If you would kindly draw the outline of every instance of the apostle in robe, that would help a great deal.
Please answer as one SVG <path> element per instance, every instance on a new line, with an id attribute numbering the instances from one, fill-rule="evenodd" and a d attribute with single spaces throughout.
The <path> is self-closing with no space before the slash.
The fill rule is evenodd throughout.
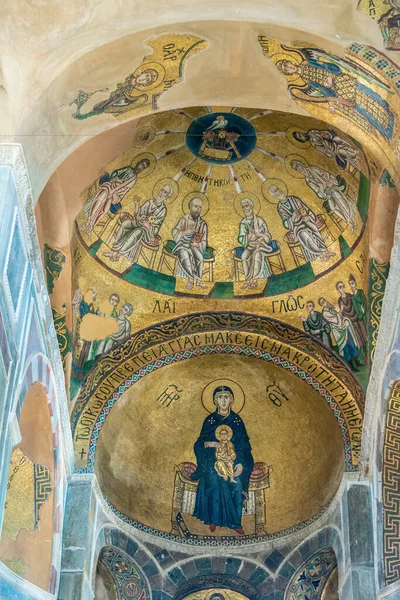
<path id="1" fill-rule="evenodd" d="M 365 331 L 368 331 L 367 319 L 368 309 L 367 300 L 363 290 L 357 288 L 357 282 L 353 274 L 351 274 L 348 280 L 352 294 L 352 302 L 358 318 L 360 322 L 363 322 L 365 327 Z"/>
<path id="2" fill-rule="evenodd" d="M 173 189 L 171 185 L 165 184 L 158 192 L 155 198 L 148 199 L 140 208 L 136 198 L 135 205 L 134 216 L 127 214 L 120 227 L 110 252 L 105 252 L 104 255 L 110 258 L 113 262 L 118 261 L 121 255 L 125 257 L 132 262 L 136 261 L 138 255 L 139 247 L 143 240 L 147 244 L 156 246 L 158 243 L 157 235 L 167 213 L 165 202 L 173 193 Z"/>
<path id="3" fill-rule="evenodd" d="M 284 193 L 277 185 L 271 185 L 268 189 L 271 196 L 278 199 L 277 209 L 283 224 L 286 229 L 293 232 L 295 241 L 300 243 L 307 261 L 311 261 L 318 257 L 324 261 L 329 260 L 335 253 L 329 251 L 316 224 L 316 217 L 312 210 L 308 207 L 296 196 L 290 195 L 286 197 Z"/>
<path id="4" fill-rule="evenodd" d="M 300 161 L 296 160 L 291 160 L 291 167 L 303 176 L 307 184 L 316 194 L 321 199 L 326 202 L 329 209 L 350 226 L 351 233 L 357 228 L 356 216 L 356 205 L 343 192 L 342 187 L 335 176 L 322 168 L 315 166 L 308 167 Z"/>
<path id="5" fill-rule="evenodd" d="M 273 252 L 272 247 L 267 243 L 271 241 L 271 237 L 266 222 L 262 217 L 254 214 L 254 204 L 252 200 L 248 198 L 243 198 L 241 202 L 242 208 L 244 213 L 244 217 L 240 223 L 238 241 L 244 249 L 241 256 L 245 280 L 242 288 L 252 288 L 256 287 L 256 279 L 260 278 L 267 277 L 271 274 L 265 259 L 265 254 Z"/>
<path id="6" fill-rule="evenodd" d="M 351 323 L 343 317 L 342 313 L 336 310 L 333 304 L 329 303 L 325 298 L 321 297 L 318 301 L 318 303 L 322 308 L 322 317 L 330 326 L 333 339 L 333 345 L 338 354 L 344 358 L 354 372 L 357 372 L 362 365 L 358 359 L 359 356 L 357 348 L 354 342 Z"/>
<path id="7" fill-rule="evenodd" d="M 213 399 L 216 410 L 205 419 L 199 437 L 194 446 L 197 463 L 197 470 L 191 475 L 191 479 L 198 482 L 195 506 L 193 515 L 210 527 L 210 531 L 214 532 L 217 526 L 231 528 L 241 535 L 245 533 L 242 524 L 242 515 L 243 503 L 248 495 L 249 480 L 254 466 L 250 442 L 243 422 L 240 416 L 231 409 L 234 399 L 233 391 L 228 386 L 217 386 L 213 393 Z M 220 446 L 216 436 L 216 430 L 221 425 L 225 425 L 233 431 L 231 441 L 234 446 L 236 455 L 234 462 L 234 470 L 235 482 L 220 477 L 215 469 L 216 451 Z"/>
<path id="8" fill-rule="evenodd" d="M 110 178 L 103 178 L 98 190 L 93 200 L 86 205 L 87 220 L 82 229 L 87 231 L 90 238 L 92 231 L 109 211 L 116 213 L 121 207 L 121 202 L 131 188 L 135 185 L 138 175 L 145 169 L 149 167 L 150 163 L 149 159 L 142 159 L 137 163 L 135 167 L 127 166 L 113 171 Z"/>
<path id="9" fill-rule="evenodd" d="M 148 87 L 153 85 L 158 80 L 158 74 L 155 69 L 149 68 L 144 70 L 138 75 L 131 74 L 126 77 L 123 83 L 118 83 L 115 90 L 110 93 L 109 98 L 96 104 L 92 109 L 91 114 L 112 113 L 117 114 L 126 112 L 145 105 L 149 101 L 149 97 L 146 91 Z"/>
<path id="10" fill-rule="evenodd" d="M 351 323 L 353 328 L 355 338 L 355 342 L 358 348 L 362 348 L 365 352 L 368 341 L 368 335 L 366 323 L 365 321 L 359 319 L 353 302 L 352 295 L 346 292 L 344 283 L 340 281 L 336 284 L 336 288 L 340 295 L 338 299 L 338 306 L 344 317 L 348 319 Z"/>
<path id="11" fill-rule="evenodd" d="M 175 242 L 173 253 L 177 257 L 178 265 L 177 276 L 187 278 L 187 289 L 193 289 L 195 281 L 197 286 L 204 288 L 207 286 L 202 281 L 204 258 L 204 254 L 207 247 L 208 239 L 208 231 L 207 224 L 201 217 L 202 199 L 194 197 L 189 201 L 189 213 L 183 216 L 172 230 L 172 235 Z"/>
<path id="12" fill-rule="evenodd" d="M 105 354 L 115 347 L 123 343 L 130 337 L 131 329 L 131 324 L 128 318 L 133 313 L 133 306 L 129 303 L 125 303 L 121 308 L 118 316 L 116 320 L 118 325 L 118 331 L 110 335 L 98 345 L 97 355 Z"/>
<path id="13" fill-rule="evenodd" d="M 320 152 L 329 158 L 335 158 L 338 166 L 344 169 L 349 164 L 354 167 L 358 172 L 361 168 L 360 163 L 359 153 L 357 149 L 353 147 L 350 143 L 341 138 L 336 132 L 327 130 L 310 129 L 308 132 L 296 131 L 293 134 L 293 138 L 297 141 L 305 144 L 310 143 L 314 149 Z"/>
<path id="14" fill-rule="evenodd" d="M 315 303 L 309 299 L 306 304 L 306 309 L 309 314 L 307 318 L 302 314 L 301 319 L 303 323 L 303 327 L 306 332 L 311 334 L 318 338 L 323 343 L 330 348 L 332 346 L 331 342 L 330 333 L 330 325 L 324 319 L 321 312 L 315 310 Z"/>
<path id="15" fill-rule="evenodd" d="M 354 202 L 343 193 L 347 183 L 341 176 L 335 176 L 331 173 L 317 166 L 307 166 L 302 162 L 294 159 L 291 163 L 291 167 L 297 171 L 304 177 L 307 184 L 316 194 L 320 199 L 324 200 L 324 206 L 348 224 L 353 233 L 357 225 L 356 220 L 356 206 Z"/>

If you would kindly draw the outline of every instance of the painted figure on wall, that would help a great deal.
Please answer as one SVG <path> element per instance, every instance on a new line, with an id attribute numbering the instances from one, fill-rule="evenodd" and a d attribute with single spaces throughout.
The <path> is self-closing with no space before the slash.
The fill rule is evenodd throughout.
<path id="1" fill-rule="evenodd" d="M 131 303 L 125 303 L 121 308 L 116 320 L 118 325 L 118 331 L 110 335 L 98 345 L 97 355 L 104 354 L 119 345 L 124 343 L 130 336 L 131 330 L 131 324 L 128 317 L 132 315 L 133 307 Z"/>
<path id="2" fill-rule="evenodd" d="M 299 160 L 292 160 L 289 166 L 303 176 L 307 184 L 326 205 L 326 209 L 334 213 L 342 220 L 349 225 L 351 232 L 355 230 L 357 225 L 356 220 L 356 205 L 343 192 L 343 182 L 327 171 L 317 166 L 308 166 Z"/>
<path id="3" fill-rule="evenodd" d="M 301 130 L 292 132 L 293 138 L 298 142 L 305 145 L 310 144 L 316 150 L 320 152 L 329 158 L 335 158 L 337 165 L 344 170 L 349 164 L 358 171 L 361 169 L 359 153 L 357 149 L 338 135 L 334 130 L 327 130 L 311 129 L 306 132 Z"/>
<path id="4" fill-rule="evenodd" d="M 305 258 L 309 261 L 319 258 L 324 261 L 329 260 L 335 253 L 329 251 L 323 239 L 316 223 L 316 216 L 310 208 L 296 196 L 292 195 L 287 195 L 276 185 L 271 185 L 268 189 L 270 195 L 278 200 L 277 209 L 285 229 L 293 232 L 294 240 L 302 246 Z"/>
<path id="5" fill-rule="evenodd" d="M 389 141 L 393 138 L 394 116 L 390 109 L 389 104 L 375 91 L 360 81 L 360 79 L 383 88 L 383 84 L 369 73 L 360 69 L 356 70 L 340 58 L 318 49 L 306 48 L 299 50 L 282 46 L 282 49 L 288 51 L 288 58 L 276 61 L 276 67 L 294 83 L 289 83 L 289 90 L 292 96 L 297 100 L 316 103 L 328 103 L 330 112 L 341 111 L 343 107 L 351 109 L 357 115 L 366 122 L 372 133 L 378 132 Z"/>
<path id="6" fill-rule="evenodd" d="M 363 350 L 365 358 L 367 358 L 367 353 L 368 333 L 366 323 L 364 319 L 359 319 L 353 300 L 353 295 L 346 292 L 345 284 L 341 281 L 336 284 L 336 288 L 340 295 L 338 299 L 338 305 L 344 317 L 348 319 L 353 329 L 356 346 Z"/>
<path id="7" fill-rule="evenodd" d="M 150 198 L 139 208 L 139 199 L 135 197 L 135 205 L 134 214 L 124 213 L 121 225 L 110 252 L 105 252 L 103 255 L 109 257 L 112 262 L 118 261 L 121 255 L 125 257 L 132 262 L 136 261 L 140 245 L 143 241 L 148 244 L 154 246 L 158 245 L 159 241 L 157 237 L 160 228 L 166 216 L 167 212 L 165 201 L 172 196 L 173 190 L 171 185 L 165 184 L 158 192 L 155 198 Z"/>
<path id="8" fill-rule="evenodd" d="M 241 257 L 245 278 L 243 288 L 256 288 L 256 279 L 268 277 L 271 273 L 265 260 L 265 254 L 273 251 L 272 246 L 268 244 L 272 239 L 266 223 L 264 219 L 254 213 L 254 202 L 249 198 L 243 198 L 241 201 L 244 217 L 240 223 L 238 239 L 240 245 L 244 248 Z"/>
<path id="9" fill-rule="evenodd" d="M 302 315 L 301 319 L 303 323 L 303 327 L 306 332 L 311 334 L 315 336 L 323 342 L 326 346 L 331 347 L 330 331 L 330 327 L 328 323 L 324 320 L 322 313 L 315 309 L 315 303 L 309 299 L 306 304 L 306 309 L 308 313 L 308 318 Z"/>
<path id="10" fill-rule="evenodd" d="M 207 224 L 201 216 L 202 206 L 202 198 L 192 197 L 189 203 L 189 213 L 183 216 L 172 230 L 172 234 L 175 244 L 173 251 L 177 258 L 178 264 L 177 276 L 188 278 L 187 289 L 193 289 L 195 282 L 197 286 L 204 288 L 207 286 L 202 281 L 204 259 L 204 255 L 208 242 L 208 229 Z"/>
<path id="11" fill-rule="evenodd" d="M 74 342 L 73 365 L 75 371 L 78 376 L 82 376 L 84 364 L 89 358 L 92 348 L 92 341 L 82 339 L 80 336 L 80 330 L 82 321 L 85 316 L 89 314 L 98 315 L 99 311 L 97 295 L 97 291 L 94 289 L 89 289 L 84 295 L 79 287 L 75 292 L 72 302 L 75 319 L 73 337 Z"/>
<path id="12" fill-rule="evenodd" d="M 127 166 L 113 171 L 110 177 L 106 174 L 102 176 L 102 181 L 94 198 L 89 200 L 86 206 L 87 222 L 82 229 L 87 231 L 89 238 L 95 228 L 108 212 L 115 214 L 122 208 L 121 202 L 131 188 L 136 184 L 138 176 L 141 172 L 150 166 L 150 161 L 147 159 L 142 159 L 137 163 L 135 167 Z"/>
<path id="13" fill-rule="evenodd" d="M 92 112 L 94 115 L 104 113 L 113 113 L 120 114 L 144 105 L 148 102 L 149 97 L 146 91 L 155 85 L 161 74 L 154 68 L 146 68 L 135 75 L 135 73 L 129 74 L 122 83 L 118 83 L 115 90 L 112 91 L 107 99 L 98 103 L 93 107 Z"/>
<path id="14" fill-rule="evenodd" d="M 321 297 L 318 302 L 322 309 L 322 316 L 330 329 L 333 348 L 338 354 L 344 358 L 354 372 L 357 372 L 362 365 L 358 360 L 359 354 L 353 338 L 351 324 L 343 315 L 340 311 L 337 311 L 332 303 L 328 302 L 325 298 Z"/>
<path id="15" fill-rule="evenodd" d="M 217 526 L 231 528 L 243 536 L 242 515 L 243 502 L 248 495 L 249 480 L 254 464 L 250 443 L 245 426 L 240 416 L 231 409 L 234 401 L 233 390 L 227 386 L 217 386 L 212 394 L 216 410 L 205 419 L 200 435 L 194 446 L 194 450 L 197 461 L 197 470 L 192 474 L 191 479 L 198 482 L 194 515 L 208 526 L 211 532 L 215 531 Z M 224 457 L 228 454 L 233 462 L 233 471 L 225 464 L 224 468 L 218 471 L 216 465 L 221 459 L 221 451 L 225 448 Z M 227 434 L 221 435 L 221 426 L 226 430 Z M 231 446 L 227 447 L 225 442 L 230 442 Z M 226 436 L 226 441 L 221 438 Z M 232 445 L 234 450 L 232 454 Z"/>
<path id="16" fill-rule="evenodd" d="M 357 282 L 353 274 L 351 274 L 348 280 L 352 294 L 352 302 L 357 315 L 358 319 L 364 326 L 366 333 L 368 330 L 367 320 L 368 310 L 368 306 L 366 297 L 364 291 L 357 288 Z"/>

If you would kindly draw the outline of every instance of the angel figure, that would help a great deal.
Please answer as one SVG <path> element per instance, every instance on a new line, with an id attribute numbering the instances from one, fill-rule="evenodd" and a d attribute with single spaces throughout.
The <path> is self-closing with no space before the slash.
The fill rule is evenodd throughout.
<path id="1" fill-rule="evenodd" d="M 357 123 L 375 135 L 377 131 L 389 141 L 393 138 L 394 116 L 387 102 L 376 92 L 362 82 L 372 83 L 390 93 L 388 86 L 361 67 L 358 63 L 353 65 L 349 59 L 344 60 L 321 50 L 312 48 L 303 48 L 299 50 L 282 45 L 282 48 L 292 55 L 286 59 L 279 60 L 276 65 L 279 70 L 293 81 L 289 86 L 289 91 L 295 100 L 318 103 L 328 103 L 330 112 L 337 112 L 357 119 Z"/>

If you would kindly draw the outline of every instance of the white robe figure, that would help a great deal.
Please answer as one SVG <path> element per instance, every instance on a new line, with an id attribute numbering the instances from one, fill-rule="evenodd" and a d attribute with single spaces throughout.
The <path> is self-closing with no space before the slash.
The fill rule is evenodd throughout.
<path id="1" fill-rule="evenodd" d="M 271 275 L 269 268 L 265 260 L 265 253 L 272 253 L 272 248 L 267 244 L 272 240 L 266 223 L 262 217 L 253 214 L 252 216 L 243 218 L 240 223 L 238 241 L 243 246 L 244 250 L 241 257 L 245 278 L 246 281 L 261 278 L 265 278 Z"/>
<path id="2" fill-rule="evenodd" d="M 202 280 L 203 267 L 204 263 L 204 253 L 207 247 L 208 230 L 206 222 L 200 216 L 196 219 L 193 219 L 190 213 L 182 217 L 172 231 L 173 238 L 176 243 L 173 253 L 177 256 L 178 264 L 177 276 L 187 278 L 198 283 Z"/>
<path id="3" fill-rule="evenodd" d="M 328 172 L 316 166 L 306 167 L 305 181 L 308 185 L 317 195 L 321 199 L 327 202 L 330 210 L 336 214 L 337 216 L 348 224 L 352 232 L 356 229 L 356 206 L 348 197 L 344 195 L 335 176 Z"/>
<path id="4" fill-rule="evenodd" d="M 277 208 L 279 214 L 286 229 L 293 231 L 295 241 L 300 243 L 307 261 L 311 261 L 320 256 L 324 260 L 334 253 L 329 252 L 327 247 L 316 224 L 315 213 L 308 207 L 296 196 L 291 195 L 286 197 L 285 201 L 279 201 Z"/>

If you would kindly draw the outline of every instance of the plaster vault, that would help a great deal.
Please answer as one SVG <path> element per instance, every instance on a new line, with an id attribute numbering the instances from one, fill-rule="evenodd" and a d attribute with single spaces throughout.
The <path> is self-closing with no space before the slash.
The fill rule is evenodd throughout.
<path id="1" fill-rule="evenodd" d="M 7 598 L 231 600 L 396 598 L 399 592 L 398 410 L 398 192 L 400 66 L 397 58 L 399 10 L 395 2 L 312 2 L 190 3 L 171 2 L 124 5 L 103 1 L 80 3 L 17 3 L 2 9 L 0 90 L 2 142 L 0 146 L 0 381 L 2 390 L 0 596 Z"/>

